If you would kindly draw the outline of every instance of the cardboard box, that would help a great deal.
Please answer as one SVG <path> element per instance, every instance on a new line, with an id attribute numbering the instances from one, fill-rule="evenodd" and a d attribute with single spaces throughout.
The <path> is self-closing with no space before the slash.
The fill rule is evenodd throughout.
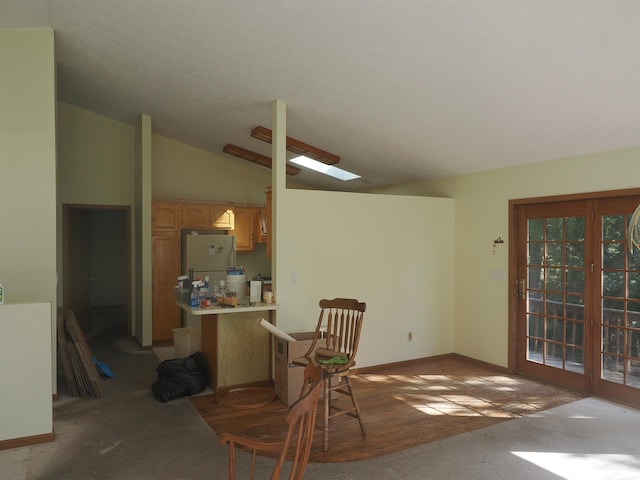
<path id="1" fill-rule="evenodd" d="M 315 331 L 288 334 L 298 341 L 290 342 L 274 336 L 274 356 L 275 370 L 274 389 L 277 396 L 285 403 L 289 406 L 298 399 L 303 385 L 304 367 L 292 363 L 295 358 L 302 357 L 308 350 L 311 346 Z M 338 392 L 332 392 L 331 399 L 338 399 Z M 331 384 L 335 385 L 339 383 L 339 379 L 333 379 Z M 322 390 L 319 398 L 323 397 Z"/>
<path id="2" fill-rule="evenodd" d="M 201 350 L 201 329 L 197 327 L 185 327 L 181 328 L 177 328 L 172 330 L 174 338 L 175 357 L 179 358 L 184 358 Z"/>
<path id="3" fill-rule="evenodd" d="M 303 377 L 304 367 L 295 365 L 291 362 L 296 358 L 302 357 L 310 347 L 314 336 L 315 332 L 302 332 L 289 334 L 298 341 L 292 342 L 274 336 L 274 358 L 275 370 L 274 387 L 276 394 L 285 404 L 290 405 L 298 399 L 303 383 Z"/>

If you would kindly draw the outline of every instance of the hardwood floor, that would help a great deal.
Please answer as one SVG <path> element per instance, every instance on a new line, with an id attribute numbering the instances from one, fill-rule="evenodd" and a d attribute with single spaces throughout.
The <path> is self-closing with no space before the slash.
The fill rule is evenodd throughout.
<path id="1" fill-rule="evenodd" d="M 505 375 L 480 364 L 456 357 L 447 358 L 351 376 L 353 387 L 358 401 L 367 435 L 362 436 L 356 419 L 346 416 L 336 418 L 330 423 L 329 452 L 322 452 L 322 432 L 317 428 L 310 458 L 311 462 L 342 462 L 372 458 L 498 423 L 564 404 L 585 397 L 580 394 L 562 388 L 539 383 L 516 376 Z M 214 395 L 191 397 L 194 405 L 215 433 L 231 432 L 272 437 L 278 436 L 286 414 L 286 406 L 278 399 L 261 408 L 245 409 L 215 404 Z M 322 408 L 318 413 L 317 426 L 321 424 Z M 345 396 L 337 402 L 349 401 Z"/>

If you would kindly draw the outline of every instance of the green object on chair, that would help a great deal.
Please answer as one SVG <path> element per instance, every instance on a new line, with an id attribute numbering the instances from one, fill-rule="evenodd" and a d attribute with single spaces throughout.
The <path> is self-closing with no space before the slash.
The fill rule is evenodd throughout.
<path id="1" fill-rule="evenodd" d="M 327 359 L 322 359 L 317 361 L 322 364 L 342 365 L 347 363 L 348 361 L 348 357 L 346 356 L 338 356 Z"/>

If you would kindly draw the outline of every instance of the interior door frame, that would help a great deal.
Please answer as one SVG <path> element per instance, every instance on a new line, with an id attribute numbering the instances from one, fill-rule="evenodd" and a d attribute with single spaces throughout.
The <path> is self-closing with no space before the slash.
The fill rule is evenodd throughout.
<path id="1" fill-rule="evenodd" d="M 70 291 L 69 276 L 70 267 L 69 262 L 69 214 L 70 210 L 100 210 L 121 211 L 125 213 L 125 221 L 126 263 L 126 289 L 127 293 L 126 298 L 126 335 L 132 337 L 132 303 L 131 288 L 132 284 L 131 259 L 131 206 L 107 205 L 77 204 L 68 204 L 66 203 L 62 205 L 63 209 L 63 250 L 62 254 L 63 260 L 63 307 L 66 308 L 69 304 L 69 295 Z"/>
<path id="2" fill-rule="evenodd" d="M 581 200 L 585 201 L 629 196 L 640 195 L 640 188 L 561 195 L 542 197 L 533 197 L 509 200 L 509 228 L 508 267 L 509 277 L 508 284 L 510 289 L 508 307 L 508 371 L 513 374 L 517 373 L 517 359 L 518 317 L 517 282 L 518 282 L 517 259 L 518 254 L 517 247 L 517 213 L 518 207 L 530 204 L 536 204 L 562 202 Z"/>

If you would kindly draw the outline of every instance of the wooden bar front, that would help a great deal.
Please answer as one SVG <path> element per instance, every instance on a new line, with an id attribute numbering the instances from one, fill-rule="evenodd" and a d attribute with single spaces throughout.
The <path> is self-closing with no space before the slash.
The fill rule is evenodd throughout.
<path id="1" fill-rule="evenodd" d="M 215 393 L 237 387 L 252 385 L 272 385 L 272 345 L 271 334 L 257 323 L 262 317 L 273 324 L 273 312 L 277 309 L 277 305 L 260 303 L 253 306 L 246 307 L 224 308 L 220 307 L 196 308 L 183 304 L 178 305 L 190 313 L 201 316 L 201 349 L 209 367 L 209 383 Z"/>

